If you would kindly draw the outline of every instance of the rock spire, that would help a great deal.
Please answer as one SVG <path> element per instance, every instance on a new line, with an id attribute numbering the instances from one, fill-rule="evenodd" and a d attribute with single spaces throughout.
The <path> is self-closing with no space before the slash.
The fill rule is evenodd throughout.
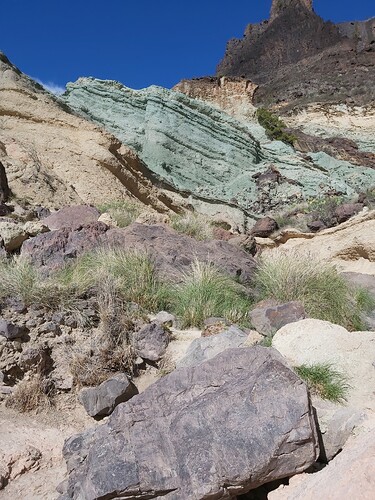
<path id="1" fill-rule="evenodd" d="M 288 8 L 292 6 L 296 6 L 297 4 L 301 4 L 306 7 L 309 11 L 313 11 L 313 0 L 273 0 L 272 3 L 270 17 L 270 21 L 274 20 L 277 17 L 281 14 Z"/>

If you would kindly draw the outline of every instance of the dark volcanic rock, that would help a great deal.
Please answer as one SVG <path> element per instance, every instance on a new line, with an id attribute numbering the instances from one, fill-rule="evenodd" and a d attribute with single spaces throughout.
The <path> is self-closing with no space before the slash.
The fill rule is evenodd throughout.
<path id="1" fill-rule="evenodd" d="M 4 319 L 0 319 L 0 335 L 4 337 L 8 340 L 13 340 L 17 338 L 21 338 L 27 333 L 27 329 L 25 327 L 17 325 Z"/>
<path id="2" fill-rule="evenodd" d="M 255 347 L 228 350 L 211 360 L 196 367 L 178 369 L 152 385 L 141 394 L 118 406 L 105 425 L 70 438 L 65 442 L 63 453 L 68 467 L 69 477 L 63 498 L 92 500 L 102 498 L 150 499 L 155 498 L 176 499 L 230 498 L 276 479 L 289 476 L 306 469 L 318 458 L 319 450 L 313 414 L 305 384 L 288 368 L 283 364 L 281 356 L 273 349 Z"/>
<path id="3" fill-rule="evenodd" d="M 319 220 L 317 220 L 307 223 L 307 227 L 313 232 L 317 232 L 321 230 L 326 229 L 327 227 L 323 221 Z"/>
<path id="4" fill-rule="evenodd" d="M 290 302 L 282 304 L 278 304 L 273 301 L 263 301 L 256 305 L 256 306 L 249 314 L 252 326 L 260 333 L 264 335 L 272 335 L 279 329 L 287 324 L 301 320 L 306 318 L 306 313 L 302 303 L 297 301 Z"/>
<path id="5" fill-rule="evenodd" d="M 251 235 L 255 237 L 260 237 L 265 238 L 269 236 L 275 231 L 279 228 L 277 223 L 273 218 L 269 217 L 265 217 L 263 218 L 258 220 L 251 230 Z"/>
<path id="6" fill-rule="evenodd" d="M 97 222 L 100 215 L 100 212 L 94 207 L 86 205 L 78 205 L 76 206 L 71 206 L 65 207 L 48 216 L 43 219 L 43 223 L 51 230 L 56 230 L 64 228 L 68 228 L 73 229 L 82 226 Z"/>
<path id="7" fill-rule="evenodd" d="M 123 374 L 117 374 L 100 384 L 99 386 L 86 388 L 81 389 L 78 395 L 78 399 L 90 416 L 95 417 L 103 417 L 111 414 L 116 406 L 119 404 L 127 401 L 138 393 L 138 391 L 134 384 L 128 379 L 127 375 Z"/>
<path id="8" fill-rule="evenodd" d="M 364 206 L 362 203 L 348 203 L 338 206 L 335 210 L 335 215 L 338 223 L 340 224 L 344 222 L 360 212 L 361 212 Z"/>
<path id="9" fill-rule="evenodd" d="M 92 224 L 72 230 L 66 228 L 41 234 L 24 242 L 21 249 L 21 255 L 28 258 L 32 263 L 48 272 L 60 268 L 72 259 L 86 252 L 91 250 L 100 244 L 100 237 L 108 230 L 108 226 L 100 222 Z"/>
<path id="10" fill-rule="evenodd" d="M 367 83 L 375 79 L 374 42 L 374 19 L 367 21 L 337 25 L 324 21 L 311 9 L 311 0 L 275 0 L 272 5 L 271 19 L 260 24 L 247 26 L 243 39 L 229 40 L 224 58 L 217 67 L 217 76 L 244 77 L 259 85 L 254 97 L 255 105 L 284 102 L 293 107 L 297 102 L 304 104 L 311 102 L 342 102 L 349 97 L 352 103 L 363 104 L 372 102 L 375 97 L 375 88 Z"/>
<path id="11" fill-rule="evenodd" d="M 10 195 L 10 191 L 7 178 L 5 169 L 2 163 L 0 161 L 0 205 L 7 201 Z"/>
<path id="12" fill-rule="evenodd" d="M 170 340 L 170 336 L 166 328 L 158 322 L 153 322 L 146 325 L 133 335 L 133 346 L 137 355 L 144 359 L 152 361 L 157 361 L 161 359 L 165 352 Z"/>
<path id="13" fill-rule="evenodd" d="M 95 248 L 101 247 L 120 247 L 125 250 L 136 250 L 147 252 L 153 260 L 158 271 L 166 277 L 176 280 L 181 272 L 189 270 L 190 266 L 195 259 L 206 262 L 211 262 L 224 272 L 245 282 L 251 279 L 255 265 L 254 259 L 244 251 L 226 242 L 214 240 L 206 242 L 202 242 L 178 233 L 167 226 L 135 224 L 123 229 L 117 228 L 109 229 L 103 222 L 97 222 L 77 229 L 71 230 L 65 228 L 60 230 L 42 234 L 28 240 L 22 246 L 21 254 L 28 257 L 37 267 L 44 268 L 46 272 L 59 268 L 71 259 Z"/>

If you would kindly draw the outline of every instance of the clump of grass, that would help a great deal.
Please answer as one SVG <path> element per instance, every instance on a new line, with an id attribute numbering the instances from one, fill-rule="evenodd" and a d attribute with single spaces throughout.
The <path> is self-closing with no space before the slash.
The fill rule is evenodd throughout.
<path id="1" fill-rule="evenodd" d="M 41 374 L 37 373 L 28 380 L 22 380 L 17 386 L 13 393 L 7 401 L 6 405 L 13 408 L 22 413 L 45 409 L 51 406 L 53 402 L 53 390 L 50 381 Z"/>
<path id="2" fill-rule="evenodd" d="M 323 363 L 321 364 L 307 365 L 303 364 L 294 368 L 299 377 L 305 381 L 312 392 L 318 395 L 323 399 L 329 400 L 335 402 L 342 403 L 346 400 L 349 389 L 348 380 L 346 376 L 333 368 L 331 364 L 327 363 Z"/>
<path id="3" fill-rule="evenodd" d="M 264 108 L 259 108 L 256 114 L 258 121 L 261 126 L 265 128 L 268 138 L 272 140 L 278 140 L 283 142 L 287 144 L 293 145 L 296 139 L 294 136 L 286 131 L 287 128 L 285 123 L 279 118 L 274 114 L 268 110 Z"/>
<path id="4" fill-rule="evenodd" d="M 129 200 L 112 201 L 97 207 L 101 213 L 109 213 L 116 222 L 118 227 L 122 228 L 128 226 L 135 221 L 142 211 L 142 205 L 134 200 L 127 199 Z"/>
<path id="5" fill-rule="evenodd" d="M 317 198 L 310 200 L 306 209 L 306 212 L 311 220 L 321 220 L 327 227 L 331 227 L 337 225 L 337 220 L 335 211 L 339 206 L 348 201 L 347 199 L 341 196 L 324 196 L 326 197 Z"/>
<path id="6" fill-rule="evenodd" d="M 171 227 L 181 234 L 185 234 L 196 239 L 201 241 L 213 239 L 213 235 L 214 229 L 210 221 L 206 218 L 200 215 L 191 212 L 187 212 L 184 214 L 176 214 L 171 217 Z"/>
<path id="7" fill-rule="evenodd" d="M 246 320 L 250 304 L 249 298 L 245 295 L 243 287 L 228 276 L 221 274 L 217 268 L 210 264 L 196 261 L 192 264 L 190 272 L 185 274 L 181 283 L 175 287 L 172 299 L 172 306 L 175 313 L 180 317 L 183 328 L 196 326 L 201 327 L 205 319 L 212 316 L 222 317 L 232 322 L 242 322 Z"/>
<path id="8" fill-rule="evenodd" d="M 275 252 L 261 259 L 255 275 L 254 284 L 259 296 L 259 300 L 266 299 L 274 299 L 281 302 L 287 302 L 297 300 L 302 302 L 308 315 L 314 318 L 325 320 L 341 325 L 350 330 L 363 328 L 362 314 L 365 308 L 365 291 L 358 295 L 354 294 L 346 281 L 337 271 L 333 265 L 323 263 L 309 255 L 299 255 L 296 251 L 288 254 L 280 252 Z"/>

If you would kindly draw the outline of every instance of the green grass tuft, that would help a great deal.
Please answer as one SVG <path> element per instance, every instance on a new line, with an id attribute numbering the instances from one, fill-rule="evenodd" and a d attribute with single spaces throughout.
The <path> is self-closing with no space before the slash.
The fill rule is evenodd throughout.
<path id="1" fill-rule="evenodd" d="M 309 317 L 330 321 L 341 325 L 350 330 L 360 330 L 366 328 L 362 318 L 365 307 L 369 307 L 370 301 L 369 295 L 362 291 L 358 294 L 354 293 L 346 281 L 338 272 L 333 265 L 323 263 L 309 255 L 299 255 L 296 251 L 288 254 L 280 252 L 275 252 L 261 259 L 255 275 L 254 284 L 259 296 L 259 300 L 266 299 L 274 299 L 281 302 L 286 302 L 298 300 L 302 302 Z"/>
<path id="2" fill-rule="evenodd" d="M 301 365 L 294 368 L 299 377 L 305 381 L 312 392 L 318 395 L 323 399 L 329 400 L 335 402 L 342 403 L 346 401 L 347 395 L 350 388 L 347 377 L 343 374 L 333 368 L 331 364 L 327 363 L 322 364 L 308 365 Z"/>
<path id="3" fill-rule="evenodd" d="M 128 226 L 136 220 L 142 211 L 143 208 L 141 204 L 138 202 L 128 199 L 129 200 L 112 201 L 97 207 L 101 213 L 109 213 L 116 222 L 118 227 L 122 228 Z"/>
<path id="4" fill-rule="evenodd" d="M 171 220 L 171 227 L 179 233 L 187 235 L 201 241 L 213 239 L 213 227 L 210 221 L 206 218 L 200 215 L 188 212 L 182 215 L 178 214 L 172 215 Z"/>
<path id="5" fill-rule="evenodd" d="M 249 299 L 245 294 L 242 286 L 230 277 L 222 274 L 212 264 L 196 261 L 192 264 L 190 272 L 185 274 L 181 283 L 175 287 L 172 298 L 172 307 L 173 311 L 181 320 L 183 328 L 190 327 L 201 327 L 205 319 L 209 317 L 223 317 L 232 322 L 241 322 L 246 321 L 250 303 Z"/>

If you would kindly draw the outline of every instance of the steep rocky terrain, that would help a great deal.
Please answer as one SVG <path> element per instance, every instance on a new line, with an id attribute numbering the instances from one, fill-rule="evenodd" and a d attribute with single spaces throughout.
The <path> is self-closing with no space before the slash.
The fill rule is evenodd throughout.
<path id="1" fill-rule="evenodd" d="M 116 82 L 86 78 L 69 85 L 63 100 L 78 113 L 104 127 L 122 141 L 132 147 L 151 170 L 181 191 L 192 194 L 191 203 L 199 208 L 200 200 L 223 203 L 241 208 L 251 215 L 311 197 L 332 193 L 351 195 L 374 183 L 375 171 L 364 166 L 355 166 L 344 160 L 338 160 L 325 154 L 313 153 L 307 157 L 295 152 L 293 148 L 277 141 L 270 141 L 266 136 L 263 128 L 253 120 L 235 119 L 216 108 L 221 105 L 227 107 L 231 90 L 235 89 L 232 103 L 236 100 L 239 85 L 246 89 L 245 84 L 233 85 L 224 82 L 214 107 L 200 100 L 208 94 L 213 101 L 212 82 L 198 82 L 197 100 L 179 93 L 156 87 L 137 91 L 129 89 Z M 278 172 L 276 178 L 267 175 L 271 167 Z M 205 206 L 203 210 L 210 213 Z"/>
<path id="2" fill-rule="evenodd" d="M 259 85 L 255 95 L 255 103 L 265 105 L 277 103 L 290 107 L 314 102 L 345 103 L 353 105 L 365 105 L 374 101 L 374 86 L 368 83 L 375 79 L 375 48 L 374 19 L 362 22 L 345 23 L 337 25 L 322 20 L 313 10 L 311 1 L 299 0 L 273 0 L 270 20 L 256 25 L 247 25 L 243 39 L 232 39 L 228 44 L 224 58 L 217 67 L 217 76 L 242 76 Z"/>
<path id="3" fill-rule="evenodd" d="M 56 208 L 73 203 L 101 203 L 106 199 L 137 198 L 160 211 L 167 211 L 171 201 L 154 186 L 151 181 L 152 175 L 134 152 L 122 144 L 113 136 L 74 114 L 51 94 L 45 91 L 42 87 L 19 71 L 4 55 L 0 53 L 0 160 L 4 166 L 11 192 L 17 199 Z"/>

